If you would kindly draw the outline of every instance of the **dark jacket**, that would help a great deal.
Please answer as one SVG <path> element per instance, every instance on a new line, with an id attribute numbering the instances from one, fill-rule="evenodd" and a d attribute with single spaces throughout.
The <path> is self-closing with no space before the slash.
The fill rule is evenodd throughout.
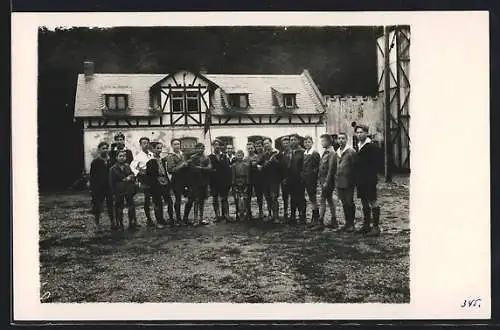
<path id="1" fill-rule="evenodd" d="M 253 156 L 246 156 L 244 160 L 249 166 L 250 170 L 249 179 L 251 183 L 254 183 L 255 180 L 258 179 L 259 174 L 260 174 L 256 167 L 258 159 L 258 155 L 256 154 L 251 155 Z"/>
<path id="2" fill-rule="evenodd" d="M 219 154 L 219 158 L 214 154 L 209 155 L 208 157 L 212 166 L 212 173 L 210 179 L 210 184 L 213 188 L 214 186 L 225 188 L 231 186 L 231 170 L 229 160 L 225 154 Z"/>
<path id="3" fill-rule="evenodd" d="M 188 179 L 189 183 L 193 186 L 207 186 L 210 182 L 210 178 L 212 174 L 212 169 L 211 162 L 208 156 L 202 155 L 194 155 L 189 162 L 189 171 Z"/>
<path id="4" fill-rule="evenodd" d="M 289 181 L 294 183 L 303 181 L 302 180 L 302 174 L 304 159 L 304 150 L 303 148 L 299 146 L 298 148 L 294 150 L 290 150 L 291 154 L 289 172 L 288 170 L 288 175 Z"/>
<path id="5" fill-rule="evenodd" d="M 137 187 L 134 180 L 130 181 L 124 181 L 129 176 L 134 174 L 128 164 L 124 164 L 123 170 L 118 163 L 117 163 L 110 168 L 109 180 L 111 191 L 114 194 L 118 196 L 133 195 L 137 192 Z"/>
<path id="6" fill-rule="evenodd" d="M 182 164 L 186 159 L 184 154 L 179 155 L 171 151 L 166 157 L 167 171 L 172 175 L 171 180 L 172 184 L 176 186 L 176 187 L 180 187 L 185 184 L 188 172 L 187 166 L 182 166 Z"/>
<path id="7" fill-rule="evenodd" d="M 263 180 L 263 184 L 279 182 L 281 179 L 281 169 L 279 161 L 279 157 L 278 152 L 274 151 L 270 152 L 264 152 L 259 155 L 258 159 L 257 164 L 262 166 L 261 173 L 261 180 Z"/>
<path id="8" fill-rule="evenodd" d="M 376 184 L 377 182 L 378 149 L 377 145 L 372 142 L 368 142 L 358 151 L 356 155 L 355 166 L 355 181 L 356 185 Z"/>
<path id="9" fill-rule="evenodd" d="M 278 156 L 280 167 L 281 172 L 281 176 L 280 178 L 282 181 L 285 180 L 288 182 L 291 162 L 291 153 L 289 149 L 285 150 L 280 151 Z"/>
<path id="10" fill-rule="evenodd" d="M 322 154 L 319 166 L 318 173 L 318 180 L 321 185 L 326 184 L 327 188 L 333 189 L 335 186 L 335 177 L 337 166 L 337 157 L 335 152 L 332 147 L 331 149 L 326 149 Z"/>
<path id="11" fill-rule="evenodd" d="M 235 160 L 231 166 L 232 174 L 232 185 L 246 185 L 250 183 L 250 164 L 247 162 L 243 161 L 239 161 Z"/>
<path id="12" fill-rule="evenodd" d="M 146 164 L 146 173 L 144 178 L 145 182 L 151 189 L 156 190 L 162 186 L 170 185 L 170 181 L 167 174 L 167 162 L 166 158 L 159 159 L 163 167 L 165 174 L 161 176 L 161 174 L 158 162 L 159 161 L 155 158 L 149 160 Z"/>
<path id="13" fill-rule="evenodd" d="M 89 175 L 90 183 L 90 188 L 94 191 L 108 192 L 110 187 L 109 186 L 109 172 L 111 165 L 109 160 L 105 161 L 104 159 L 100 158 L 96 158 L 91 162 Z"/>
<path id="14" fill-rule="evenodd" d="M 355 180 L 354 176 L 356 155 L 356 151 L 350 147 L 343 151 L 340 157 L 338 157 L 338 163 L 336 175 L 336 186 L 339 188 L 346 188 L 351 187 L 355 185 Z"/>
<path id="15" fill-rule="evenodd" d="M 316 183 L 317 181 L 318 175 L 319 165 L 321 158 L 321 157 L 317 151 L 314 151 L 310 154 L 305 154 L 304 152 L 304 157 L 302 171 L 302 177 L 305 183 Z"/>

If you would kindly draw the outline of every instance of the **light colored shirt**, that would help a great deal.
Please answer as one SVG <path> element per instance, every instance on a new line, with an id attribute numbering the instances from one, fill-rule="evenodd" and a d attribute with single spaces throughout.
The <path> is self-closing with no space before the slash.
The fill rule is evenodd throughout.
<path id="1" fill-rule="evenodd" d="M 305 149 L 305 150 L 304 154 L 307 155 L 312 155 L 314 151 L 313 148 L 309 148 L 311 149 Z"/>
<path id="2" fill-rule="evenodd" d="M 368 143 L 372 142 L 371 141 L 371 140 L 368 136 L 363 143 L 359 142 L 358 143 L 358 150 L 361 150 L 362 147 Z"/>
<path id="3" fill-rule="evenodd" d="M 154 157 L 152 153 L 148 151 L 149 152 L 145 152 L 141 150 L 134 158 L 134 159 L 130 165 L 132 172 L 137 176 L 142 170 L 143 174 L 146 169 L 146 165 L 148 161 Z"/>

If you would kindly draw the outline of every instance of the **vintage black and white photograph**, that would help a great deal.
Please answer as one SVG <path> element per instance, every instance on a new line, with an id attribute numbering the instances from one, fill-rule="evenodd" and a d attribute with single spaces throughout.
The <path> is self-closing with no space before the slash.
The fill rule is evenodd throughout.
<path id="1" fill-rule="evenodd" d="M 38 156 L 40 299 L 42 303 L 132 302 L 243 303 L 410 303 L 410 219 L 409 215 L 410 159 L 410 61 L 411 27 L 405 24 L 386 26 L 244 26 L 86 27 L 72 26 L 38 29 Z"/>

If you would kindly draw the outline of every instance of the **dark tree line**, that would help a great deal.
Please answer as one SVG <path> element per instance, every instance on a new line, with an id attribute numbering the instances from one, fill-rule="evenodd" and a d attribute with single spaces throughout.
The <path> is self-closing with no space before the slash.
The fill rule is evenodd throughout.
<path id="1" fill-rule="evenodd" d="M 40 187 L 44 189 L 58 189 L 70 186 L 80 175 L 83 162 L 83 143 L 81 125 L 73 122 L 73 116 L 77 74 L 83 71 L 83 60 L 95 61 L 95 71 L 105 73 L 169 73 L 180 69 L 197 70 L 203 66 L 211 73 L 257 73 L 297 74 L 307 67 L 323 94 L 344 94 L 375 95 L 377 81 L 375 28 L 363 27 L 342 28 L 254 27 L 211 27 L 207 28 L 165 27 L 151 28 L 121 27 L 108 29 L 94 28 L 77 28 L 49 30 L 45 28 L 39 29 L 38 136 L 38 164 Z M 56 163 L 57 159 L 65 159 Z"/>

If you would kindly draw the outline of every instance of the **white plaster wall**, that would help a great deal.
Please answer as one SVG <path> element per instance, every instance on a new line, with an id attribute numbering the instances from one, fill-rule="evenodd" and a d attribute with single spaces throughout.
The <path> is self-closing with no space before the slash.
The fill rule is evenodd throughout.
<path id="1" fill-rule="evenodd" d="M 139 140 L 142 137 L 149 137 L 151 141 L 161 141 L 165 146 L 164 151 L 165 155 L 170 149 L 170 140 L 174 137 L 195 137 L 206 146 L 207 153 L 210 153 L 210 139 L 214 139 L 218 136 L 233 136 L 235 148 L 246 150 L 247 137 L 254 135 L 268 136 L 274 140 L 279 137 L 289 134 L 296 133 L 302 136 L 309 135 L 313 137 L 315 143 L 313 148 L 320 151 L 319 137 L 326 132 L 325 126 L 303 125 L 299 126 L 293 125 L 260 127 L 253 125 L 243 125 L 239 126 L 213 127 L 210 132 L 203 136 L 203 127 L 153 128 L 149 129 L 141 128 L 117 129 L 85 129 L 84 134 L 84 147 L 85 171 L 89 171 L 91 161 L 95 158 L 98 142 L 105 141 L 111 144 L 116 133 L 121 131 L 125 136 L 126 146 L 131 149 L 134 155 L 140 151 Z"/>
<path id="2" fill-rule="evenodd" d="M 315 143 L 312 147 L 318 150 L 320 149 L 319 137 L 326 132 L 326 128 L 323 126 L 316 126 L 312 125 L 308 126 L 303 125 L 299 126 L 295 125 L 271 126 L 250 126 L 227 127 L 215 127 L 211 129 L 211 133 L 212 139 L 218 136 L 231 136 L 234 138 L 233 143 L 236 149 L 246 150 L 247 136 L 258 135 L 270 137 L 273 141 L 273 146 L 276 138 L 289 134 L 296 133 L 302 136 L 309 135 L 313 137 Z"/>

